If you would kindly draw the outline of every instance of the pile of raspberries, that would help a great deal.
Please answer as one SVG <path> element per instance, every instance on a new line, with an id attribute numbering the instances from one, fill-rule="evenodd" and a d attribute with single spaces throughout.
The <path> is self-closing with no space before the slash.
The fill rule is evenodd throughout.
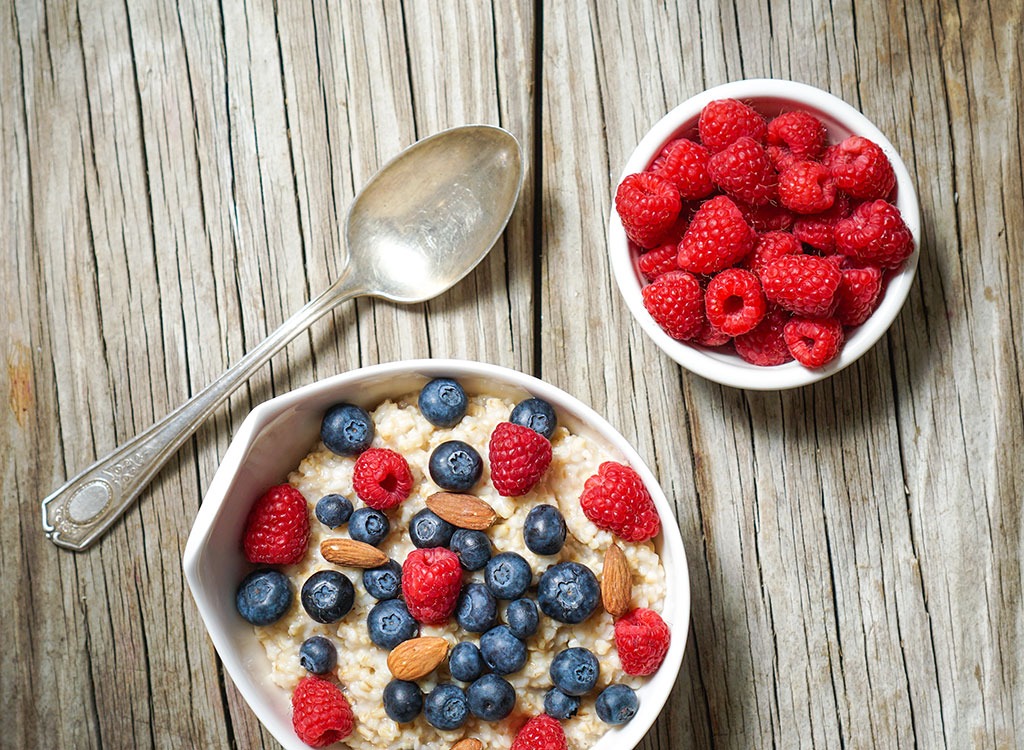
<path id="1" fill-rule="evenodd" d="M 731 98 L 710 102 L 700 113 L 697 139 L 679 137 L 667 143 L 648 170 L 627 176 L 618 187 L 614 204 L 628 237 L 640 253 L 636 266 L 649 283 L 642 291 L 644 305 L 655 321 L 673 338 L 706 347 L 733 347 L 739 356 L 754 365 L 775 366 L 795 359 L 809 369 L 823 366 L 839 355 L 847 329 L 862 324 L 877 309 L 888 274 L 898 269 L 914 251 L 913 237 L 893 202 L 896 180 L 892 165 L 878 144 L 855 134 L 830 147 L 825 125 L 808 111 L 790 110 L 769 121 L 748 104 Z"/>

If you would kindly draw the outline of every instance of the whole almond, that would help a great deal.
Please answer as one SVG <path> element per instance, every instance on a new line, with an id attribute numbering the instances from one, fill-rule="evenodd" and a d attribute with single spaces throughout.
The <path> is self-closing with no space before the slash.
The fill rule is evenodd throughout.
<path id="1" fill-rule="evenodd" d="M 482 750 L 484 746 L 482 742 L 474 738 L 466 738 L 459 741 L 452 746 L 451 750 Z"/>
<path id="2" fill-rule="evenodd" d="M 443 492 L 438 492 L 427 498 L 426 503 L 427 507 L 438 516 L 449 523 L 460 528 L 475 530 L 484 530 L 490 527 L 497 519 L 497 515 L 493 508 L 485 501 L 472 495 Z"/>
<path id="3" fill-rule="evenodd" d="M 387 664 L 393 676 L 397 679 L 411 681 L 418 680 L 431 672 L 446 658 L 449 646 L 445 638 L 434 636 L 424 636 L 402 642 L 391 651 L 387 659 Z"/>
<path id="4" fill-rule="evenodd" d="M 362 568 L 374 568 L 386 564 L 389 559 L 387 555 L 379 549 L 366 543 L 346 538 L 336 537 L 326 539 L 321 542 L 320 549 L 322 556 L 328 561 L 337 565 Z"/>
<path id="5" fill-rule="evenodd" d="M 624 554 L 617 544 L 613 543 L 605 553 L 601 582 L 602 603 L 606 611 L 616 617 L 623 615 L 630 610 L 632 582 L 630 569 Z"/>

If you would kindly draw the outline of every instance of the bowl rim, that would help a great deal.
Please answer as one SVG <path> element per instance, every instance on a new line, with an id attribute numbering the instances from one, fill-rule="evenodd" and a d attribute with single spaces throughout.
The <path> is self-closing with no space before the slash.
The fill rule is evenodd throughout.
<path id="1" fill-rule="evenodd" d="M 426 377 L 475 377 L 526 391 L 551 402 L 555 407 L 572 413 L 640 474 L 653 499 L 662 520 L 661 545 L 670 549 L 674 567 L 666 573 L 666 596 L 662 611 L 672 630 L 671 646 L 660 668 L 641 689 L 651 688 L 634 720 L 620 727 L 608 727 L 600 743 L 611 737 L 615 745 L 637 746 L 660 715 L 678 678 L 690 628 L 691 605 L 689 575 L 686 551 L 675 515 L 658 480 L 634 447 L 603 417 L 580 400 L 556 386 L 529 375 L 497 365 L 461 359 L 416 359 L 377 364 L 331 376 L 275 397 L 254 407 L 235 433 L 213 477 L 195 519 L 183 553 L 184 574 L 208 634 L 227 673 L 255 716 L 284 747 L 297 750 L 308 747 L 296 737 L 290 723 L 280 721 L 265 698 L 265 689 L 254 682 L 242 666 L 238 653 L 232 650 L 228 633 L 214 626 L 214 593 L 201 582 L 199 565 L 211 538 L 211 531 L 249 447 L 258 432 L 272 422 L 273 418 L 314 395 L 355 386 L 362 381 L 386 376 L 419 375 Z"/>
<path id="2" fill-rule="evenodd" d="M 723 385 L 752 390 L 782 390 L 811 384 L 827 378 L 854 363 L 881 339 L 898 315 L 908 295 L 918 267 L 921 243 L 921 220 L 917 194 L 909 171 L 890 140 L 861 112 L 837 96 L 808 84 L 782 79 L 743 79 L 712 87 L 686 100 L 668 112 L 645 134 L 631 154 L 613 189 L 608 226 L 608 251 L 611 268 L 623 299 L 646 335 L 671 358 L 688 370 Z M 643 305 L 641 291 L 643 285 L 633 265 L 629 244 L 614 204 L 614 191 L 626 176 L 646 169 L 667 142 L 691 120 L 695 122 L 706 103 L 723 97 L 755 102 L 760 99 L 790 99 L 798 106 L 820 111 L 841 122 L 852 132 L 872 140 L 880 146 L 892 164 L 897 180 L 897 205 L 914 239 L 914 251 L 899 271 L 891 276 L 880 305 L 866 322 L 855 329 L 836 358 L 822 368 L 808 369 L 794 361 L 772 367 L 750 365 L 734 354 L 717 352 L 673 339 L 654 321 Z"/>

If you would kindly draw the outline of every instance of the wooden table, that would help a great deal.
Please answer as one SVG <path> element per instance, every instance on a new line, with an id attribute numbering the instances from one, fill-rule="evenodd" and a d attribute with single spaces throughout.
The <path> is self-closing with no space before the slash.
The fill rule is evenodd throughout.
<path id="1" fill-rule="evenodd" d="M 691 568 L 693 615 L 685 662 L 670 704 L 642 747 L 1024 747 L 1024 615 L 1021 603 L 1022 560 L 1024 300 L 1020 2 L 679 2 L 310 2 L 65 2 L 6 4 L 0 14 L 2 251 L 0 282 L 6 313 L 0 535 L 3 747 L 275 747 L 222 672 L 182 577 L 180 558 L 192 518 L 229 439 L 248 409 L 273 395 L 359 365 L 428 355 L 480 359 L 534 373 L 592 404 L 639 447 L 674 501 Z M 793 78 L 830 90 L 864 111 L 897 145 L 918 185 L 925 223 L 920 270 L 905 307 L 889 334 L 856 365 L 819 385 L 785 393 L 741 392 L 688 375 L 650 343 L 631 319 L 609 274 L 604 239 L 613 181 L 641 134 L 671 106 L 715 83 L 758 75 Z M 204 386 L 329 281 L 341 265 L 343 218 L 352 195 L 382 162 L 413 141 L 448 126 L 476 121 L 502 124 L 520 137 L 530 164 L 522 199 L 504 238 L 473 276 L 436 302 L 408 309 L 368 300 L 346 306 L 280 354 L 188 443 L 120 524 L 87 554 L 59 551 L 41 535 L 38 502 L 53 488 Z"/>

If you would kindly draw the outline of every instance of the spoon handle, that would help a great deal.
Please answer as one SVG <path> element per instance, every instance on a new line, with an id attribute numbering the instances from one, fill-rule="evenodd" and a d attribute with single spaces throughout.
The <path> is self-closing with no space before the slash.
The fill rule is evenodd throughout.
<path id="1" fill-rule="evenodd" d="M 153 425 L 83 471 L 42 501 L 43 529 L 47 537 L 59 546 L 76 551 L 86 550 L 122 515 L 169 459 L 230 394 L 298 334 L 341 302 L 363 293 L 352 281 L 353 275 L 346 271 L 330 288 L 308 303 L 222 375 L 178 408 Z"/>

